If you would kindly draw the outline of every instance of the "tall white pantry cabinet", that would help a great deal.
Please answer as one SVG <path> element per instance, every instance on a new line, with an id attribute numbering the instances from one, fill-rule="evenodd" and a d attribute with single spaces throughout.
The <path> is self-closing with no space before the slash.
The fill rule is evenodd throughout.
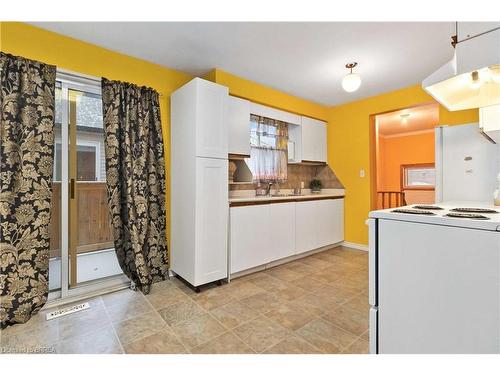
<path id="1" fill-rule="evenodd" d="M 171 192 L 171 270 L 194 287 L 227 278 L 228 184 L 228 133 L 227 118 L 228 88 L 196 77 L 171 95 Z"/>

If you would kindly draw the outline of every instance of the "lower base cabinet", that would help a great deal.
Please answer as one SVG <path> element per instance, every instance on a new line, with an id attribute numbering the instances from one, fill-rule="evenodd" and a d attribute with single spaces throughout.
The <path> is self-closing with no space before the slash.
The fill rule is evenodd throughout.
<path id="1" fill-rule="evenodd" d="M 230 207 L 230 272 L 235 273 L 281 259 L 342 241 L 344 237 L 344 199 L 327 199 L 299 202 L 277 203 L 250 206 Z"/>

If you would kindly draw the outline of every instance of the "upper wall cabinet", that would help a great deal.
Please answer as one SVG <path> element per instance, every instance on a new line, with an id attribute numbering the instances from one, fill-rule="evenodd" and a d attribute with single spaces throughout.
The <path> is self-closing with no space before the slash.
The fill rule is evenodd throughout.
<path id="1" fill-rule="evenodd" d="M 250 101 L 231 96 L 228 96 L 228 112 L 227 119 L 229 135 L 229 146 L 228 153 L 246 156 L 250 156 Z"/>
<path id="2" fill-rule="evenodd" d="M 250 110 L 251 114 L 252 114 L 269 118 L 276 120 L 285 122 L 291 124 L 300 125 L 301 121 L 301 116 L 288 112 L 269 107 L 251 102 L 250 106 Z"/>
<path id="3" fill-rule="evenodd" d="M 327 138 L 326 123 L 322 121 L 306 117 L 302 117 L 301 128 L 301 152 L 302 154 L 301 161 L 323 162 L 327 162 Z"/>

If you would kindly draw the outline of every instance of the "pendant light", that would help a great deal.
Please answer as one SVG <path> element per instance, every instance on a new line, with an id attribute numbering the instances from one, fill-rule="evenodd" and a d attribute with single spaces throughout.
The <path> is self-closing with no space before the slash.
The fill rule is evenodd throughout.
<path id="1" fill-rule="evenodd" d="M 361 84 L 361 78 L 359 74 L 355 73 L 353 73 L 353 68 L 357 66 L 357 62 L 352 62 L 354 63 L 350 63 L 346 64 L 346 69 L 350 69 L 350 73 L 345 76 L 342 81 L 342 85 L 343 89 L 347 92 L 353 92 L 357 90 L 360 86 Z"/>

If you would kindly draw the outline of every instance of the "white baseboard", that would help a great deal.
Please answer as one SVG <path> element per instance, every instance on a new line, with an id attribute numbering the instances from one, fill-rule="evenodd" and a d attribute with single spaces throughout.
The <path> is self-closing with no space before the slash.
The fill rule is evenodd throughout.
<path id="1" fill-rule="evenodd" d="M 368 251 L 368 245 L 361 244 L 344 241 L 339 245 L 355 249 L 364 251 Z"/>

